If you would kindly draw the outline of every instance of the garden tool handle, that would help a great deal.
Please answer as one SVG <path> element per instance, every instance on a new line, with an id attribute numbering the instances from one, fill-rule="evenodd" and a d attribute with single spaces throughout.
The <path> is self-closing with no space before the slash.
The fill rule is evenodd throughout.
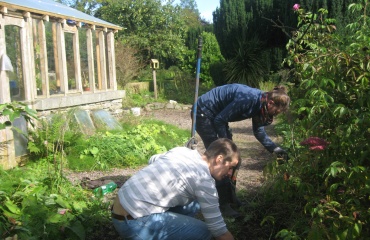
<path id="1" fill-rule="evenodd" d="M 193 138 L 195 137 L 196 125 L 196 121 L 197 103 L 198 95 L 199 83 L 200 69 L 201 65 L 202 49 L 202 38 L 203 37 L 199 36 L 198 41 L 198 56 L 196 70 L 196 78 L 195 95 L 194 100 L 192 122 L 192 126 L 191 137 Z"/>

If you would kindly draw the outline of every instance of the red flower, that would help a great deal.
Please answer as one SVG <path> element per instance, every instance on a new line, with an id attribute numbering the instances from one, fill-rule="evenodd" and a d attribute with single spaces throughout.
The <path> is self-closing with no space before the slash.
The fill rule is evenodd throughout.
<path id="1" fill-rule="evenodd" d="M 323 139 L 316 137 L 309 137 L 309 138 L 301 142 L 300 145 L 305 146 L 309 146 L 309 148 L 310 150 L 321 151 L 325 149 L 330 143 Z"/>

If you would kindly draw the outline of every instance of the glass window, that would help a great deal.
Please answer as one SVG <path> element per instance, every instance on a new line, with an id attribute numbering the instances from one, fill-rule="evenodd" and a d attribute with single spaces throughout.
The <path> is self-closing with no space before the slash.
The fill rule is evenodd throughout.
<path id="1" fill-rule="evenodd" d="M 10 92 L 11 101 L 20 101 L 25 100 L 25 96 L 24 81 L 22 61 L 21 46 L 20 27 L 13 25 L 5 25 L 5 38 L 6 52 L 10 60 L 13 67 L 13 72 L 8 72 Z"/>
<path id="2" fill-rule="evenodd" d="M 74 47 L 75 43 L 74 42 L 75 34 L 73 33 L 65 32 L 64 37 L 65 35 L 65 41 L 66 61 L 67 70 L 68 82 L 68 90 L 76 90 L 77 88 L 76 80 L 75 63 L 75 56 Z"/>
<path id="3" fill-rule="evenodd" d="M 60 80 L 61 79 L 57 78 L 56 71 L 55 57 L 56 46 L 54 45 L 55 41 L 52 39 L 56 39 L 57 38 L 53 36 L 57 33 L 55 31 L 56 23 L 54 22 L 45 22 L 46 45 L 47 50 L 48 70 L 49 92 L 50 95 L 62 93 L 60 91 Z"/>

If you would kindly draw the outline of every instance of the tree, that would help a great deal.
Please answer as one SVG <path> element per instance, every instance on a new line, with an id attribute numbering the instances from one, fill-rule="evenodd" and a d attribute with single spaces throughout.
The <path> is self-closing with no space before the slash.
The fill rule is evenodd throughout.
<path id="1" fill-rule="evenodd" d="M 191 73 L 195 76 L 196 70 L 197 57 L 198 41 L 200 36 L 202 39 L 202 55 L 201 60 L 200 79 L 203 84 L 209 87 L 214 84 L 213 78 L 219 76 L 211 74 L 211 69 L 215 64 L 224 63 L 224 58 L 221 53 L 216 37 L 213 33 L 203 31 L 203 32 L 199 34 L 197 39 L 191 44 L 197 47 L 187 50 L 186 60 L 184 65 L 182 65 L 182 69 Z"/>
<path id="2" fill-rule="evenodd" d="M 124 43 L 140 50 L 143 59 L 149 62 L 152 57 L 160 60 L 164 67 L 181 63 L 186 50 L 184 42 L 185 31 L 186 31 L 183 19 L 181 17 L 179 6 L 174 6 L 170 3 L 162 4 L 160 0 L 138 0 L 134 2 L 129 0 L 107 0 L 97 12 L 95 16 L 110 22 L 121 26 L 126 29 L 118 33 L 118 38 L 122 38 Z"/>
<path id="3" fill-rule="evenodd" d="M 198 4 L 194 1 L 196 0 L 180 0 L 180 6 L 182 9 L 186 9 L 190 11 L 195 13 L 195 14 L 199 16 L 200 15 L 197 5 Z"/>
<path id="4" fill-rule="evenodd" d="M 215 36 L 213 33 L 206 32 L 202 32 L 201 36 L 203 41 L 202 52 L 201 66 L 200 77 L 203 83 L 204 83 L 209 86 L 213 85 L 213 80 L 211 74 L 211 66 L 215 64 L 222 63 L 224 62 L 224 58 L 221 53 L 219 45 Z"/>
<path id="5" fill-rule="evenodd" d="M 116 65 L 117 77 L 116 75 L 117 84 L 123 89 L 126 85 L 128 83 L 137 77 L 142 69 L 144 68 L 144 66 L 140 59 L 137 56 L 137 49 L 134 49 L 129 46 L 122 43 L 123 42 L 119 40 L 115 42 L 116 60 Z"/>
<path id="6" fill-rule="evenodd" d="M 244 0 L 220 0 L 220 8 L 217 8 L 213 14 L 214 30 L 215 34 L 220 46 L 221 52 L 226 59 L 232 56 L 231 52 L 234 52 L 239 42 L 244 40 L 246 36 L 245 35 L 248 20 L 248 16 L 246 14 Z"/>
<path id="7" fill-rule="evenodd" d="M 68 6 L 76 9 L 87 14 L 92 15 L 93 15 L 96 10 L 100 7 L 100 1 L 98 0 L 57 0 L 57 2 L 61 3 Z"/>

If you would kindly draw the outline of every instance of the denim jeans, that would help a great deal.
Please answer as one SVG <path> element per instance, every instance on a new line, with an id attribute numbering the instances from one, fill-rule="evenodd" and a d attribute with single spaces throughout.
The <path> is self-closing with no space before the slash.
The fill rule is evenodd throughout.
<path id="1" fill-rule="evenodd" d="M 174 207 L 163 213 L 153 214 L 132 220 L 122 220 L 112 219 L 115 228 L 121 237 L 125 239 L 142 240 L 162 240 L 166 239 L 171 240 L 197 240 L 195 239 L 204 240 L 211 239 L 212 237 L 210 232 L 204 222 L 195 218 L 195 214 L 201 209 L 199 205 L 195 200 L 193 202 L 183 207 Z"/>

